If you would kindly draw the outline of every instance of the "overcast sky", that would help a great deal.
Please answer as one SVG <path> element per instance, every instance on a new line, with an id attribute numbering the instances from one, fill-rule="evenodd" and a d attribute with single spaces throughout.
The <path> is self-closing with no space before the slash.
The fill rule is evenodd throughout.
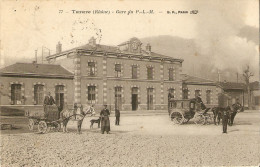
<path id="1" fill-rule="evenodd" d="M 24 2 L 16 1 L 2 1 L 1 10 L 1 66 L 4 66 L 14 61 L 20 61 L 34 57 L 36 48 L 40 56 L 42 45 L 50 49 L 53 54 L 55 51 L 55 46 L 59 40 L 63 45 L 63 50 L 88 43 L 89 37 L 94 36 L 101 44 L 116 45 L 132 37 L 142 38 L 151 36 L 166 35 L 176 36 L 195 40 L 198 50 L 197 54 L 208 58 L 214 65 L 223 70 L 229 66 L 239 70 L 246 64 L 250 64 L 255 71 L 258 71 L 258 65 L 259 52 L 258 50 L 259 42 L 251 39 L 250 32 L 245 31 L 244 36 L 239 36 L 240 30 L 244 27 L 250 27 L 255 29 L 259 29 L 259 13 L 258 0 L 199 0 L 195 1 L 191 0 L 181 1 L 141 1 L 143 2 L 121 0 L 123 1 L 64 1 L 60 2 L 56 1 L 41 1 L 43 2 L 31 1 Z M 121 14 L 73 14 L 71 10 L 99 10 L 97 9 L 114 11 L 119 10 L 123 11 L 150 10 L 154 10 L 155 14 L 150 15 L 136 14 L 129 15 Z M 167 10 L 172 11 L 189 10 L 198 10 L 198 15 L 184 14 L 173 15 L 165 14 Z M 63 9 L 63 13 L 58 12 Z M 256 34 L 258 40 L 259 34 Z"/>

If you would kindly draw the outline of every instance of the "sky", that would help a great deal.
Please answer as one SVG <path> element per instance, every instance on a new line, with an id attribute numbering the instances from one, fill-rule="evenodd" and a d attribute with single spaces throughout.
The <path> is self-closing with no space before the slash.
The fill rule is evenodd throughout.
<path id="1" fill-rule="evenodd" d="M 196 54 L 205 59 L 209 59 L 209 63 L 221 70 L 232 68 L 241 72 L 247 63 L 256 74 L 259 70 L 259 41 L 255 41 L 250 38 L 247 31 L 243 36 L 239 35 L 241 29 L 245 27 L 250 27 L 254 29 L 259 29 L 259 7 L 258 0 L 189 0 L 157 1 L 158 0 L 132 1 L 123 0 L 115 1 L 64 1 L 1 1 L 1 58 L 0 66 L 3 67 L 12 63 L 34 58 L 36 49 L 39 59 L 42 52 L 42 46 L 50 49 L 51 53 L 55 53 L 55 47 L 59 40 L 62 44 L 63 50 L 86 44 L 93 35 L 97 39 L 98 43 L 109 45 L 117 45 L 127 40 L 132 37 L 144 38 L 153 36 L 166 35 L 175 36 L 187 39 L 194 39 L 198 50 Z M 73 14 L 72 10 L 85 11 L 101 10 L 115 12 L 108 14 Z M 198 14 L 166 14 L 167 11 L 186 11 L 197 10 Z M 136 14 L 135 10 L 153 10 L 155 14 Z M 130 10 L 135 13 L 129 15 L 116 13 L 118 11 L 124 11 L 128 12 Z M 256 38 L 259 39 L 259 33 Z"/>

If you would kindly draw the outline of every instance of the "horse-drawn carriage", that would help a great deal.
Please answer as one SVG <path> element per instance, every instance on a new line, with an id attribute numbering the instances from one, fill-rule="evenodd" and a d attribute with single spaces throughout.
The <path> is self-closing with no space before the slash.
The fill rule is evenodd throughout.
<path id="1" fill-rule="evenodd" d="M 82 111 L 81 108 L 78 108 L 75 113 L 74 109 L 66 109 L 62 111 L 59 111 L 57 106 L 55 105 L 45 105 L 47 106 L 42 106 L 39 110 L 29 111 L 26 112 L 26 116 L 28 117 L 29 121 L 28 129 L 32 131 L 35 125 L 39 126 L 38 127 L 38 132 L 43 133 L 45 133 L 52 129 L 55 131 L 59 131 L 61 129 L 61 125 L 63 125 L 65 129 L 66 132 L 67 130 L 66 126 L 69 120 L 76 121 L 78 122 L 78 131 L 79 133 L 81 129 L 81 125 L 83 121 L 83 120 L 87 114 L 90 114 L 90 116 L 94 115 L 94 111 L 95 112 L 93 108 L 89 106 L 87 109 Z"/>
<path id="2" fill-rule="evenodd" d="M 54 130 L 59 131 L 61 127 L 61 122 L 58 107 L 55 105 L 48 105 L 50 106 L 41 107 L 40 109 L 32 111 L 33 112 L 28 111 L 26 114 L 29 120 L 29 122 L 28 129 L 32 131 L 34 127 L 34 125 L 38 125 L 38 132 L 42 133 L 46 133 L 50 128 L 56 129 Z"/>
<path id="3" fill-rule="evenodd" d="M 169 99 L 168 110 L 171 121 L 175 124 L 181 124 L 186 123 L 191 119 L 193 119 L 196 124 L 206 124 L 207 120 L 209 120 L 211 119 L 211 115 L 206 113 L 201 109 L 200 104 L 201 103 L 198 103 L 196 99 L 185 99 L 179 100 Z"/>

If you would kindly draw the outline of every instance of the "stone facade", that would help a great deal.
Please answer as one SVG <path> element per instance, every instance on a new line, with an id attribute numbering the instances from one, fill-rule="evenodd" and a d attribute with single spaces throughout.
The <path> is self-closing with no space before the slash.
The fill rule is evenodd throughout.
<path id="1" fill-rule="evenodd" d="M 184 60 L 176 59 L 151 52 L 151 46 L 148 51 L 142 51 L 140 47 L 142 43 L 136 37 L 127 42 L 122 44 L 117 48 L 112 48 L 107 46 L 97 45 L 87 45 L 74 51 L 64 52 L 48 57 L 49 62 L 61 64 L 63 66 L 68 66 L 68 69 L 72 69 L 71 66 L 74 66 L 74 83 L 75 87 L 74 102 L 84 104 L 93 103 L 93 100 L 89 101 L 88 86 L 95 86 L 95 91 L 96 93 L 94 101 L 96 108 L 100 109 L 103 104 L 108 104 L 113 111 L 117 104 L 123 110 L 163 110 L 167 109 L 168 98 L 168 89 L 173 89 L 177 99 L 182 99 L 182 79 L 180 75 L 183 61 Z M 152 79 L 148 79 L 148 68 L 152 68 Z M 173 69 L 173 79 L 169 81 L 169 70 Z M 136 77 L 133 77 L 133 66 L 137 66 Z M 117 99 L 116 91 L 117 87 L 120 87 L 120 92 Z M 117 74 L 116 65 L 120 66 L 120 74 Z M 92 70 L 89 66 L 91 61 L 94 65 Z M 148 88 L 151 91 L 148 99 Z M 71 59 L 71 63 L 68 63 L 68 59 Z M 133 95 L 133 90 L 137 90 Z M 109 50 L 114 49 L 113 52 Z M 90 76 L 90 70 L 92 71 Z"/>

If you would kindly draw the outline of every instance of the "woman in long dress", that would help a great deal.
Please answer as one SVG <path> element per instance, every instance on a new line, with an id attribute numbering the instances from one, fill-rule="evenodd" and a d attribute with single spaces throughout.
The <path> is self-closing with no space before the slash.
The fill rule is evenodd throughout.
<path id="1" fill-rule="evenodd" d="M 110 129 L 110 122 L 109 117 L 110 113 L 108 109 L 107 110 L 107 105 L 104 105 L 104 109 L 100 112 L 101 122 L 101 132 L 103 135 L 106 130 L 107 134 L 109 133 Z"/>

